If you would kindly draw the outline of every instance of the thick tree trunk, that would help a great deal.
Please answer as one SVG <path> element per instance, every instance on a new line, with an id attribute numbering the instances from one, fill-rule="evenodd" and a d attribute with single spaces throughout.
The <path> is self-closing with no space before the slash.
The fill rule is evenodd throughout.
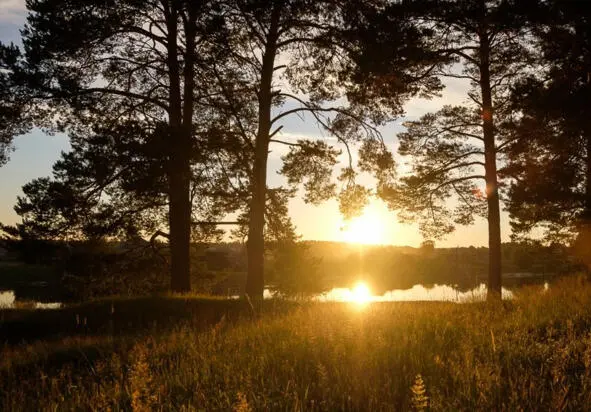
<path id="1" fill-rule="evenodd" d="M 169 174 L 169 214 L 170 236 L 171 266 L 171 290 L 175 292 L 187 292 L 191 290 L 190 281 L 190 236 L 191 208 L 189 196 L 190 185 L 188 157 L 177 154 Z"/>
<path id="2" fill-rule="evenodd" d="M 591 129 L 586 134 L 586 153 L 585 188 L 583 209 L 578 220 L 578 232 L 576 240 L 574 244 L 574 252 L 582 261 L 586 266 L 588 270 L 591 270 Z"/>
<path id="3" fill-rule="evenodd" d="M 271 124 L 272 93 L 272 83 L 276 53 L 277 35 L 279 27 L 280 7 L 276 2 L 272 12 L 270 27 L 266 37 L 266 41 L 262 64 L 260 89 L 258 95 L 258 129 L 255 144 L 255 158 L 252 173 L 248 236 L 247 246 L 248 268 L 246 287 L 246 294 L 251 298 L 262 299 L 264 289 L 264 254 L 265 244 L 264 239 L 265 211 L 267 183 L 267 163 Z"/>
<path id="4" fill-rule="evenodd" d="M 586 175 L 585 198 L 585 209 L 583 213 L 584 219 L 587 223 L 591 223 L 591 128 L 588 128 L 586 139 Z"/>
<path id="5" fill-rule="evenodd" d="M 191 129 L 190 124 L 183 124 L 183 112 L 181 92 L 181 75 L 178 54 L 177 40 L 178 32 L 178 11 L 172 3 L 166 11 L 168 48 L 167 52 L 170 88 L 169 95 L 169 126 L 170 152 L 168 162 L 169 214 L 171 262 L 171 290 L 175 292 L 190 292 L 190 238 L 191 216 L 190 191 L 190 137 Z"/>
<path id="6" fill-rule="evenodd" d="M 584 128 L 584 135 L 586 146 L 585 154 L 586 166 L 585 202 L 583 214 L 583 219 L 582 219 L 591 238 L 591 124 L 587 121 Z M 586 78 L 586 87 L 587 91 L 591 91 L 591 51 L 588 50 L 584 58 L 585 62 L 584 64 L 587 69 Z M 586 27 L 581 27 L 577 25 L 576 29 L 576 36 L 583 36 L 586 30 Z M 591 250 L 591 245 L 589 245 L 589 250 Z M 586 112 L 589 113 L 588 109 Z"/>
<path id="7" fill-rule="evenodd" d="M 583 262 L 586 266 L 588 271 L 591 271 L 591 126 L 588 122 L 583 131 L 585 140 L 585 181 L 585 188 L 583 209 L 577 223 L 577 237 L 574 243 L 574 252 Z M 585 55 L 585 64 L 588 69 L 586 74 L 587 82 L 587 90 L 591 89 L 591 54 Z M 585 29 L 581 27 L 576 27 L 577 35 L 581 35 L 580 31 Z"/>
<path id="8" fill-rule="evenodd" d="M 253 173 L 253 191 L 250 205 L 248 239 L 247 244 L 248 266 L 248 270 L 246 286 L 246 292 L 250 298 L 262 298 L 264 289 L 264 234 L 265 216 L 267 153 L 269 144 L 262 141 L 260 143 L 257 135 L 257 143 Z"/>
<path id="9" fill-rule="evenodd" d="M 494 130 L 492 94 L 490 80 L 490 48 L 487 31 L 483 30 L 480 39 L 480 83 L 482 98 L 482 109 L 483 133 L 485 152 L 485 173 L 488 213 L 489 253 L 488 285 L 487 294 L 487 300 L 501 300 L 502 277 L 501 264 L 501 241 L 500 218 L 500 206 L 497 177 L 496 150 Z"/>

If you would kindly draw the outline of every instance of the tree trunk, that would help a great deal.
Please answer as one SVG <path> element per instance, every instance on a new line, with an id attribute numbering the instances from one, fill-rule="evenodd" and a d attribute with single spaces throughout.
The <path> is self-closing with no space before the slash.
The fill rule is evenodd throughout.
<path id="1" fill-rule="evenodd" d="M 581 259 L 586 266 L 588 271 L 591 271 L 591 125 L 587 122 L 583 130 L 585 142 L 585 188 L 583 209 L 579 217 L 577 224 L 577 236 L 573 245 L 575 254 Z M 587 91 L 591 89 L 591 53 L 585 54 L 585 67 L 587 67 L 586 80 Z M 586 28 L 578 26 L 575 28 L 577 37 L 584 34 L 580 32 Z"/>
<path id="2" fill-rule="evenodd" d="M 277 45 L 280 12 L 279 5 L 275 3 L 272 13 L 270 27 L 266 37 L 265 49 L 262 64 L 260 89 L 258 95 L 258 129 L 255 144 L 255 158 L 252 173 L 248 236 L 247 246 L 248 268 L 246 287 L 246 294 L 251 298 L 262 299 L 264 288 L 264 237 L 265 215 L 268 152 L 271 124 L 272 92 L 272 84 Z"/>
<path id="3" fill-rule="evenodd" d="M 587 127 L 588 130 L 585 137 L 586 139 L 586 175 L 585 198 L 585 209 L 583 213 L 583 218 L 587 223 L 591 222 L 591 127 Z"/>
<path id="4" fill-rule="evenodd" d="M 191 290 L 190 281 L 190 235 L 191 209 L 189 196 L 190 186 L 188 156 L 184 156 L 177 152 L 170 170 L 169 175 L 169 214 L 170 236 L 171 266 L 171 290 L 175 292 L 187 292 Z M 179 138 L 179 135 L 172 138 Z"/>
<path id="5" fill-rule="evenodd" d="M 171 290 L 175 292 L 190 292 L 190 237 L 191 215 L 190 192 L 190 129 L 183 121 L 180 74 L 177 43 L 178 29 L 178 11 L 172 3 L 169 9 L 166 9 L 167 38 L 168 42 L 167 59 L 170 86 L 169 93 L 169 126 L 170 152 L 168 162 L 169 215 L 171 263 Z"/>
<path id="6" fill-rule="evenodd" d="M 263 141 L 259 142 L 260 132 L 257 136 L 257 141 L 253 173 L 252 194 L 249 217 L 249 225 L 247 246 L 248 264 L 248 269 L 246 287 L 246 294 L 252 298 L 262 298 L 264 289 L 264 235 L 265 215 L 267 158 L 268 144 Z"/>
<path id="7" fill-rule="evenodd" d="M 489 257 L 487 300 L 500 300 L 502 284 L 501 258 L 500 206 L 497 177 L 496 150 L 494 131 L 492 95 L 490 80 L 490 47 L 487 30 L 480 35 L 480 84 L 482 96 L 482 109 L 483 131 L 485 154 L 485 173 L 488 215 Z"/>
<path id="8" fill-rule="evenodd" d="M 576 255 L 586 266 L 588 270 L 591 270 L 591 130 L 587 131 L 585 136 L 586 150 L 585 157 L 586 162 L 585 179 L 586 179 L 585 186 L 584 200 L 583 209 L 577 223 L 577 229 L 578 231 L 576 239 L 574 243 L 574 251 Z"/>

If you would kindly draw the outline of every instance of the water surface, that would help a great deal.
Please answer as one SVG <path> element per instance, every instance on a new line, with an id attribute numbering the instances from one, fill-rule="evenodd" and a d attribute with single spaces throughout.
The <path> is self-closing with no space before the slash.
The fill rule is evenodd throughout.
<path id="1" fill-rule="evenodd" d="M 462 291 L 449 285 L 440 285 L 436 284 L 431 287 L 426 287 L 420 283 L 408 289 L 396 289 L 388 291 L 382 294 L 364 293 L 361 297 L 357 291 L 358 287 L 346 288 L 334 288 L 326 292 L 317 294 L 310 296 L 310 299 L 325 302 L 346 302 L 351 301 L 374 302 L 391 302 L 414 301 L 441 301 L 463 303 L 467 302 L 482 301 L 486 299 L 487 289 L 486 285 L 482 284 L 468 291 Z M 264 298 L 267 299 L 279 296 L 281 294 L 265 288 L 264 294 Z M 502 288 L 502 299 L 512 299 L 514 296 L 510 289 Z"/>
<path id="2" fill-rule="evenodd" d="M 15 307 L 17 302 L 16 296 L 14 291 L 10 290 L 11 291 L 0 291 L 0 309 L 9 309 Z M 62 303 L 58 302 L 31 302 L 31 307 L 35 309 L 58 309 L 62 307 Z"/>
<path id="3" fill-rule="evenodd" d="M 371 294 L 366 300 L 370 302 L 386 302 L 409 301 L 441 301 L 456 302 L 460 303 L 465 302 L 482 301 L 486 299 L 487 289 L 486 285 L 482 284 L 468 291 L 461 291 L 449 285 L 439 285 L 435 284 L 431 288 L 418 284 L 409 289 L 397 289 L 388 291 L 381 295 L 377 295 Z M 321 301 L 350 301 L 352 295 L 354 300 L 354 294 L 350 288 L 335 288 L 323 294 L 316 295 L 314 299 Z M 503 287 L 502 294 L 502 299 L 513 299 L 513 293 L 509 290 Z"/>

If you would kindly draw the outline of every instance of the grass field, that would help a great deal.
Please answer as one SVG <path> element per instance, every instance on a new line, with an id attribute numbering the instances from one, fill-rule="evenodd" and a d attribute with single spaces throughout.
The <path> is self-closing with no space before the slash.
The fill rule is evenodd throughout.
<path id="1" fill-rule="evenodd" d="M 0 410 L 342 410 L 589 410 L 591 403 L 591 286 L 579 279 L 556 284 L 544 293 L 540 287 L 519 291 L 517 299 L 500 304 L 406 303 L 375 303 L 363 306 L 347 303 L 301 303 L 269 301 L 256 308 L 247 302 L 188 297 L 172 297 L 103 300 L 53 311 L 5 310 L 0 312 L 0 337 L 3 342 L 0 359 Z"/>

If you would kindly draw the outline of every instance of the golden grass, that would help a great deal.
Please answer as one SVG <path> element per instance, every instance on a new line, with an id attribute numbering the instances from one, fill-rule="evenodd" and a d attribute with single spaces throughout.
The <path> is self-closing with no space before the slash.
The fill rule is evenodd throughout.
<path id="1" fill-rule="evenodd" d="M 231 322 L 223 315 L 211 329 L 200 330 L 187 323 L 173 328 L 144 330 L 130 335 L 107 335 L 79 336 L 4 347 L 0 367 L 0 410 L 323 410 L 587 410 L 591 404 L 591 286 L 579 279 L 555 285 L 545 294 L 539 287 L 521 291 L 515 301 L 494 305 L 475 303 L 461 305 L 449 303 L 376 303 L 360 308 L 354 305 L 331 303 L 306 303 L 290 306 L 288 313 L 280 312 Z"/>

